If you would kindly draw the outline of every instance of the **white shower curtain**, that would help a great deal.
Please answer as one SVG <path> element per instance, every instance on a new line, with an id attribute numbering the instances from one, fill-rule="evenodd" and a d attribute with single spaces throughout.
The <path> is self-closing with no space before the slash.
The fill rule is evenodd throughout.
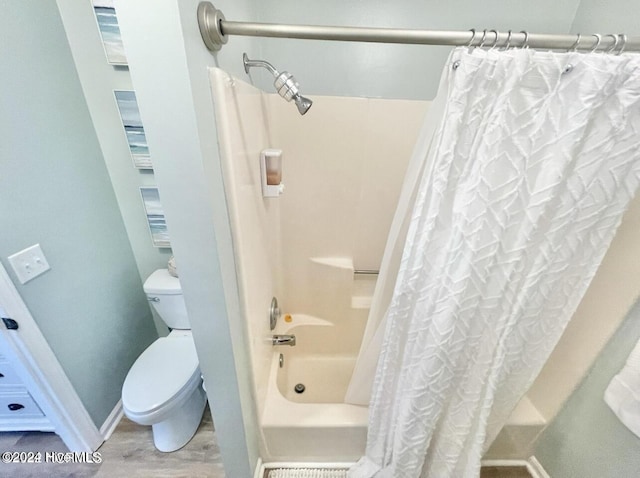
<path id="1" fill-rule="evenodd" d="M 413 157 L 387 247 L 366 336 L 347 400 L 358 403 L 368 398 L 367 382 L 373 381 L 366 454 L 349 472 L 349 478 L 392 477 L 466 478 L 479 476 L 480 458 L 542 367 L 581 299 L 613 237 L 623 213 L 640 182 L 640 55 L 620 55 L 540 52 L 527 49 L 503 51 L 456 48 L 447 61 L 436 100 Z M 375 379 L 367 378 L 367 370 L 375 372 Z"/>

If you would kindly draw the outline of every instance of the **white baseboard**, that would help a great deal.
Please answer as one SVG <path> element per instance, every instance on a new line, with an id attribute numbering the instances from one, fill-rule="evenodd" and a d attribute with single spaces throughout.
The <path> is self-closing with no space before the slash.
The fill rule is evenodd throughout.
<path id="1" fill-rule="evenodd" d="M 262 478 L 264 471 L 265 467 L 264 466 L 261 458 L 259 457 L 257 461 L 254 474 L 254 478 Z"/>
<path id="2" fill-rule="evenodd" d="M 0 426 L 0 432 L 6 432 L 19 430 L 22 431 L 32 431 L 51 432 L 55 432 L 55 428 L 51 422 L 45 417 L 41 418 L 2 418 Z"/>
<path id="3" fill-rule="evenodd" d="M 487 460 L 482 460 L 481 465 L 485 467 L 528 467 L 528 461 L 521 459 L 489 459 Z"/>
<path id="4" fill-rule="evenodd" d="M 104 422 L 99 431 L 105 441 L 109 439 L 115 429 L 121 420 L 123 416 L 123 411 L 122 400 L 119 400 L 114 408 L 107 417 Z"/>
<path id="5" fill-rule="evenodd" d="M 543 467 L 541 463 L 537 460 L 535 456 L 531 456 L 527 461 L 527 469 L 533 478 L 551 478 L 550 476 Z"/>

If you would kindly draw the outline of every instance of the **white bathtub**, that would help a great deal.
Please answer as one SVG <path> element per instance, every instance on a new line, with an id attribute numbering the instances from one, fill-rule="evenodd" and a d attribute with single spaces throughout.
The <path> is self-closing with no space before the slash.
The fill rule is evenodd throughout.
<path id="1" fill-rule="evenodd" d="M 354 461 L 364 454 L 368 413 L 368 408 L 342 403 L 355 362 L 359 344 L 354 342 L 352 334 L 340 333 L 340 327 L 318 318 L 296 314 L 290 324 L 281 320 L 274 332 L 278 334 L 295 334 L 297 342 L 296 346 L 274 346 L 267 396 L 261 421 L 268 455 L 267 461 Z M 303 394 L 295 393 L 294 386 L 299 383 L 304 384 L 306 388 Z M 280 353 L 283 357 L 283 366 L 280 368 Z"/>
<path id="2" fill-rule="evenodd" d="M 318 318 L 295 314 L 291 323 L 280 321 L 273 333 L 278 334 L 295 334 L 297 342 L 296 346 L 276 346 L 273 351 L 267 395 L 261 422 L 267 454 L 264 461 L 353 462 L 362 456 L 365 448 L 368 413 L 368 407 L 350 405 L 342 402 L 352 373 L 359 345 L 353 338 L 355 334 L 342 333 L 340 327 Z M 485 459 L 525 459 L 530 457 L 532 444 L 545 425 L 545 421 L 527 397 L 524 397 L 486 455 Z M 293 390 L 297 383 L 305 384 L 305 393 L 299 394 Z M 280 368 L 280 353 L 283 360 Z"/>

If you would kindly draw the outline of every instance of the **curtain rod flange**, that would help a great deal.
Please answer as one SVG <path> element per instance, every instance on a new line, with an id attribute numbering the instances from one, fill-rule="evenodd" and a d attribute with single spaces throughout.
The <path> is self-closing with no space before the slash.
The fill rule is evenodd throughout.
<path id="1" fill-rule="evenodd" d="M 198 24 L 202 38 L 205 44 L 210 51 L 219 51 L 223 45 L 228 42 L 228 36 L 224 35 L 221 28 L 221 22 L 225 20 L 225 17 L 221 10 L 218 9 L 210 2 L 205 1 L 198 4 L 197 12 Z"/>

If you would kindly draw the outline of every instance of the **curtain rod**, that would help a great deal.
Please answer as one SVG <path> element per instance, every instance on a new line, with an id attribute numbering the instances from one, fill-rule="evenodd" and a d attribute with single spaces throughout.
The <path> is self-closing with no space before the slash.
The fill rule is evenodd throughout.
<path id="1" fill-rule="evenodd" d="M 593 50 L 617 52 L 623 51 L 640 51 L 640 36 L 628 37 L 622 34 L 593 35 L 571 34 L 542 34 L 523 32 L 514 33 L 500 32 L 494 30 L 478 32 L 472 31 L 450 31 L 330 26 L 308 25 L 296 25 L 227 21 L 222 12 L 209 2 L 200 2 L 197 13 L 200 31 L 205 44 L 212 51 L 218 51 L 227 42 L 229 35 L 303 39 L 429 45 L 519 47 L 525 46 L 542 49 Z"/>

